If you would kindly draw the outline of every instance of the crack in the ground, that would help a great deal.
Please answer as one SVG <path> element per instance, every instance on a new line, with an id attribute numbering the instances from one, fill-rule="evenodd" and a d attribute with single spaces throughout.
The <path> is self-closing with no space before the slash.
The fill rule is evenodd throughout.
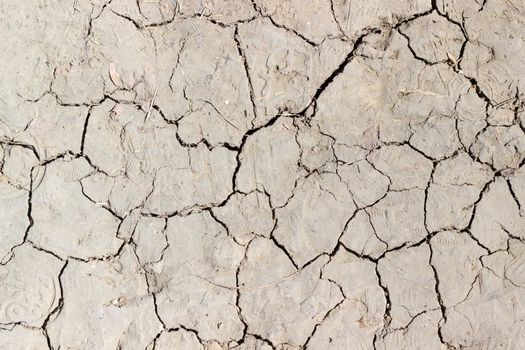
<path id="1" fill-rule="evenodd" d="M 62 276 L 70 261 L 85 263 L 119 258 L 126 247 L 130 247 L 142 268 L 148 291 L 152 298 L 155 315 L 162 328 L 151 341 L 154 350 L 162 333 L 180 330 L 194 334 L 202 347 L 209 343 L 202 335 L 202 331 L 181 325 L 175 328 L 169 328 L 159 314 L 158 293 L 152 286 L 153 273 L 146 265 L 163 262 L 165 253 L 170 247 L 166 232 L 169 218 L 176 216 L 185 217 L 196 213 L 207 212 L 234 243 L 244 248 L 244 256 L 235 269 L 235 287 L 220 286 L 235 291 L 235 304 L 237 316 L 243 326 L 241 338 L 235 340 L 237 346 L 243 345 L 250 336 L 276 350 L 281 344 L 252 332 L 240 304 L 243 287 L 239 277 L 251 243 L 241 244 L 226 223 L 215 214 L 213 209 L 223 207 L 233 195 L 240 194 L 238 179 L 247 142 L 260 131 L 273 126 L 282 118 L 292 118 L 295 128 L 295 140 L 300 152 L 296 166 L 306 172 L 296 179 L 291 196 L 280 206 L 274 205 L 270 194 L 263 188 L 264 194 L 270 199 L 273 227 L 268 237 L 252 236 L 268 240 L 284 254 L 298 273 L 323 257 L 327 257 L 327 265 L 337 253 L 343 250 L 363 260 L 373 263 L 378 285 L 383 292 L 385 303 L 382 327 L 374 333 L 372 344 L 374 348 L 391 332 L 408 329 L 416 319 L 431 310 L 424 310 L 413 316 L 406 326 L 392 329 L 392 302 L 389 289 L 377 266 L 386 255 L 399 250 L 406 250 L 427 244 L 430 250 L 429 264 L 434 278 L 434 290 L 441 315 L 437 331 L 440 342 L 448 348 L 455 348 L 443 337 L 442 326 L 448 322 L 448 310 L 443 301 L 440 274 L 433 261 L 434 253 L 431 240 L 438 232 L 428 229 L 429 186 L 433 184 L 437 165 L 464 152 L 475 162 L 490 167 L 494 176 L 480 189 L 479 194 L 470 207 L 472 211 L 466 227 L 457 231 L 467 234 L 486 254 L 479 258 L 482 268 L 497 274 L 483 263 L 483 257 L 496 253 L 483 244 L 471 231 L 473 223 L 478 213 L 478 205 L 499 177 L 504 179 L 513 200 L 521 215 L 523 208 L 517 190 L 503 170 L 497 170 L 492 162 L 483 162 L 475 154 L 472 147 L 489 128 L 489 108 L 500 108 L 503 102 L 496 103 L 482 90 L 478 78 L 467 76 L 461 69 L 467 44 L 470 40 L 465 25 L 465 16 L 460 23 L 453 19 L 444 9 L 440 10 L 434 0 L 430 10 L 412 15 L 388 26 L 367 29 L 356 38 L 351 49 L 339 63 L 316 88 L 307 104 L 302 110 L 294 112 L 282 105 L 277 113 L 261 125 L 255 127 L 255 122 L 258 117 L 257 100 L 252 81 L 252 70 L 239 33 L 239 25 L 249 23 L 257 18 L 267 18 L 274 27 L 285 30 L 315 49 L 320 45 L 299 32 L 275 21 L 272 15 L 265 15 L 255 0 L 250 1 L 252 6 L 259 16 L 227 23 L 203 14 L 179 17 L 176 10 L 173 17 L 159 22 L 144 24 L 130 16 L 117 12 L 110 7 L 111 0 L 103 4 L 96 15 L 93 5 L 87 28 L 86 41 L 92 36 L 93 23 L 106 10 L 129 22 L 139 31 L 168 25 L 179 19 L 201 18 L 222 28 L 234 28 L 233 39 L 245 74 L 253 117 L 250 128 L 244 132 L 238 145 L 225 142 L 213 144 L 205 138 L 193 143 L 184 141 L 179 134 L 179 121 L 186 116 L 171 120 L 152 99 L 150 109 L 145 110 L 138 101 L 123 101 L 104 93 L 102 99 L 83 103 L 64 103 L 58 94 L 53 91 L 53 83 L 56 78 L 56 67 L 48 90 L 39 98 L 27 101 L 37 103 L 46 95 L 51 95 L 59 106 L 66 107 L 88 107 L 83 125 L 79 151 L 70 150 L 45 158 L 33 145 L 8 139 L 0 141 L 2 145 L 19 146 L 29 150 L 38 160 L 38 164 L 31 168 L 27 204 L 27 225 L 21 242 L 11 247 L 8 259 L 0 263 L 5 266 L 11 262 L 17 247 L 26 244 L 39 251 L 49 254 L 63 262 L 58 278 L 60 295 L 57 306 L 47 315 L 41 328 L 49 349 L 53 349 L 51 339 L 47 332 L 48 324 L 58 317 L 64 307 Z M 304 127 L 311 127 L 310 122 L 316 115 L 321 97 L 343 73 L 358 54 L 358 50 L 364 46 L 369 35 L 382 33 L 386 31 L 396 31 L 407 41 L 406 48 L 416 60 L 430 66 L 445 63 L 458 75 L 465 78 L 470 84 L 476 95 L 485 105 L 485 126 L 477 132 L 470 146 L 463 143 L 456 116 L 454 128 L 461 145 L 451 155 L 438 159 L 432 157 L 411 143 L 414 130 L 406 142 L 383 142 L 373 150 L 368 150 L 368 154 L 385 146 L 407 146 L 432 163 L 432 170 L 424 191 L 423 223 L 426 233 L 425 238 L 392 246 L 378 235 L 367 210 L 382 201 L 389 193 L 398 191 L 391 188 L 392 177 L 380 170 L 365 155 L 364 160 L 377 172 L 388 178 L 389 183 L 385 193 L 371 204 L 354 210 L 347 220 L 331 251 L 322 252 L 301 265 L 297 263 L 286 245 L 278 241 L 274 234 L 279 224 L 275 209 L 286 207 L 294 196 L 300 180 L 329 171 L 322 169 L 329 163 L 335 163 L 335 173 L 351 194 L 349 183 L 345 182 L 339 173 L 337 166 L 348 163 L 337 158 L 335 147 L 337 138 L 320 131 L 322 135 L 329 137 L 333 160 L 328 160 L 316 169 L 309 169 L 302 161 L 304 149 L 298 139 L 300 128 L 296 121 L 303 121 Z M 210 151 L 219 146 L 235 153 L 235 166 L 231 178 L 231 192 L 221 200 L 203 205 L 196 204 L 170 213 L 149 212 L 143 208 L 153 189 L 139 206 L 133 209 L 138 211 L 141 217 L 161 218 L 165 223 L 163 232 L 166 242 L 156 262 L 145 263 L 140 261 L 133 229 L 129 239 L 121 238 L 119 232 L 127 215 L 121 216 L 109 203 L 100 205 L 86 192 L 82 182 L 78 181 L 82 195 L 94 205 L 100 206 L 120 222 L 115 236 L 123 241 L 114 254 L 84 258 L 60 255 L 45 246 L 40 246 L 28 238 L 35 221 L 32 217 L 35 167 L 44 167 L 58 160 L 83 158 L 93 168 L 93 172 L 110 176 L 94 163 L 86 153 L 86 140 L 93 135 L 88 131 L 93 110 L 106 101 L 133 105 L 142 111 L 147 119 L 151 111 L 158 113 L 164 122 L 175 129 L 174 137 L 183 148 L 196 148 L 202 144 Z M 408 35 L 403 30 L 403 26 L 418 18 L 429 15 L 434 12 L 459 28 L 464 38 L 460 47 L 459 56 L 437 62 L 433 62 L 417 54 Z M 341 240 L 352 220 L 361 212 L 366 213 L 375 237 L 387 247 L 377 258 L 352 249 L 344 244 Z M 327 280 L 338 288 L 343 297 L 316 322 L 301 348 L 307 348 L 325 320 L 338 310 L 347 298 L 342 287 L 334 280 L 323 277 L 323 267 L 318 278 Z M 525 127 L 518 117 L 524 105 L 517 88 L 513 103 L 513 125 L 518 125 L 525 134 Z M 507 234 L 507 253 L 512 240 L 525 241 L 501 225 L 501 229 Z M 341 34 L 348 40 L 334 10 L 334 2 L 330 1 L 331 12 Z M 481 277 L 479 273 L 472 283 L 463 301 L 467 300 Z M 521 287 L 506 276 L 506 271 L 504 276 L 499 276 L 517 287 Z M 209 101 L 205 101 L 221 116 L 219 110 Z M 461 96 L 458 96 L 454 109 L 455 113 Z M 138 11 L 145 17 L 137 0 Z M 486 1 L 482 1 L 480 12 L 485 7 Z M 525 159 L 520 161 L 519 168 L 524 165 Z"/>

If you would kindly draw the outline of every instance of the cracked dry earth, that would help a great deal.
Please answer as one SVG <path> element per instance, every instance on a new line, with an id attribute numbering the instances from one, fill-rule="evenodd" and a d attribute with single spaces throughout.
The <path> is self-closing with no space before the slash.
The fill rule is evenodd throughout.
<path id="1" fill-rule="evenodd" d="M 483 349 L 523 349 L 525 345 L 525 102 L 525 0 L 314 0 L 186 0 L 25 0 L 0 2 L 0 262 L 0 350 L 25 350 L 314 349 Z"/>

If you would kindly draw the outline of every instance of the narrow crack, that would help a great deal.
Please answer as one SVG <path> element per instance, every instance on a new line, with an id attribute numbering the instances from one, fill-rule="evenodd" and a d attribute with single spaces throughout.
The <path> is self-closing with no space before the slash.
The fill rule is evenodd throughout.
<path id="1" fill-rule="evenodd" d="M 463 13 L 460 21 L 455 19 L 445 8 L 439 8 L 436 0 L 431 0 L 431 9 L 423 12 L 409 15 L 390 25 L 382 25 L 376 28 L 365 28 L 355 40 L 351 49 L 345 56 L 317 87 L 304 108 L 298 112 L 292 112 L 288 106 L 280 106 L 277 113 L 261 125 L 256 126 L 259 116 L 256 95 L 252 79 L 255 75 L 255 68 L 248 59 L 250 51 L 243 44 L 239 30 L 241 26 L 262 18 L 271 23 L 275 30 L 280 29 L 299 39 L 310 48 L 320 52 L 323 42 L 317 43 L 306 35 L 295 29 L 295 25 L 277 23 L 275 14 L 266 14 L 255 0 L 250 0 L 251 6 L 257 15 L 240 19 L 235 19 L 236 14 L 232 14 L 233 20 L 223 19 L 221 15 L 212 12 L 186 15 L 179 13 L 178 2 L 173 17 L 166 18 L 162 12 L 162 21 L 146 24 L 130 15 L 119 13 L 113 9 L 110 0 L 100 5 L 97 9 L 92 3 L 83 41 L 94 40 L 94 23 L 103 13 L 108 11 L 129 23 L 142 34 L 154 39 L 153 33 L 156 27 L 167 27 L 161 30 L 171 31 L 170 24 L 191 19 L 201 19 L 215 25 L 215 29 L 228 28 L 233 31 L 233 40 L 246 78 L 248 94 L 250 99 L 251 111 L 253 115 L 249 129 L 242 134 L 239 144 L 223 141 L 214 143 L 212 138 L 203 136 L 196 142 L 186 142 L 179 132 L 179 122 L 188 116 L 187 112 L 173 120 L 160 109 L 164 104 L 155 104 L 153 100 L 148 108 L 143 106 L 137 99 L 139 87 L 116 89 L 109 92 L 105 85 L 103 90 L 108 93 L 87 102 L 64 102 L 59 95 L 53 89 L 60 70 L 59 65 L 54 68 L 48 90 L 36 99 L 25 99 L 22 95 L 18 95 L 24 102 L 39 103 L 44 96 L 50 96 L 60 107 L 83 107 L 88 109 L 83 123 L 79 150 L 63 150 L 52 156 L 30 144 L 13 139 L 1 138 L 0 145 L 5 146 L 15 146 L 24 148 L 34 155 L 38 161 L 29 171 L 29 188 L 27 192 L 27 212 L 25 213 L 28 223 L 23 234 L 22 241 L 10 248 L 9 252 L 0 265 L 5 265 L 11 262 L 16 253 L 15 248 L 25 244 L 35 250 L 51 255 L 63 263 L 58 275 L 58 279 L 60 296 L 56 305 L 46 316 L 40 329 L 45 337 L 48 349 L 54 350 L 52 344 L 56 343 L 57 339 L 51 339 L 48 333 L 48 326 L 58 318 L 64 308 L 64 301 L 63 274 L 70 262 L 88 263 L 98 261 L 106 261 L 120 258 L 125 249 L 129 247 L 133 253 L 140 267 L 139 271 L 146 281 L 148 296 L 151 295 L 155 317 L 163 328 L 159 331 L 155 331 L 145 348 L 156 349 L 162 334 L 177 331 L 182 331 L 190 333 L 195 336 L 202 347 L 211 347 L 214 340 L 209 340 L 205 330 L 199 324 L 191 328 L 181 324 L 176 327 L 170 328 L 160 315 L 164 311 L 158 301 L 159 290 L 154 289 L 155 268 L 159 266 L 165 267 L 170 264 L 168 256 L 164 254 L 175 247 L 169 243 L 166 230 L 168 226 L 168 217 L 185 217 L 207 212 L 235 246 L 242 246 L 244 254 L 239 264 L 229 272 L 235 273 L 235 287 L 215 286 L 225 288 L 235 292 L 235 299 L 234 304 L 236 311 L 236 316 L 242 325 L 242 334 L 236 339 L 231 338 L 229 343 L 223 342 L 221 346 L 233 348 L 248 344 L 246 340 L 250 337 L 274 349 L 297 346 L 301 348 L 309 348 L 327 319 L 336 313 L 347 299 L 344 289 L 335 279 L 325 278 L 323 274 L 323 268 L 340 252 L 346 252 L 367 262 L 373 263 L 377 285 L 381 288 L 385 303 L 381 328 L 373 336 L 372 344 L 375 350 L 381 341 L 385 341 L 386 335 L 399 331 L 407 332 L 415 320 L 421 316 L 431 311 L 440 311 L 441 317 L 438 324 L 437 331 L 440 342 L 449 349 L 456 349 L 451 343 L 457 340 L 451 340 L 448 344 L 442 330 L 448 320 L 450 309 L 446 307 L 443 301 L 444 288 L 446 284 L 441 271 L 435 266 L 434 253 L 431 240 L 440 231 L 433 231 L 429 229 L 429 190 L 434 181 L 437 165 L 444 160 L 451 159 L 463 152 L 467 153 L 473 162 L 489 167 L 493 177 L 479 189 L 479 194 L 472 204 L 467 209 L 472 209 L 467 226 L 458 231 L 469 236 L 486 254 L 479 256 L 479 261 L 482 267 L 472 283 L 463 300 L 453 307 L 466 301 L 470 296 L 476 285 L 482 278 L 481 271 L 489 272 L 505 281 L 506 286 L 518 288 L 524 288 L 509 278 L 506 265 L 502 276 L 496 274 L 497 269 L 493 269 L 484 263 L 484 258 L 500 252 L 511 254 L 511 244 L 519 244 L 524 243 L 525 239 L 518 236 L 513 229 L 507 228 L 504 224 L 499 223 L 501 230 L 507 234 L 506 249 L 490 250 L 483 241 L 476 237 L 472 232 L 473 222 L 482 214 L 478 211 L 479 205 L 494 183 L 499 179 L 504 180 L 511 196 L 516 205 L 521 216 L 525 215 L 520 201 L 518 185 L 513 184 L 511 169 L 497 170 L 493 159 L 488 162 L 481 161 L 474 151 L 473 145 L 480 140 L 490 127 L 492 109 L 505 108 L 512 110 L 513 116 L 512 125 L 520 128 L 521 132 L 525 133 L 525 126 L 521 120 L 519 114 L 523 109 L 524 104 L 518 88 L 513 98 L 497 103 L 491 100 L 490 95 L 484 89 L 491 92 L 490 87 L 482 89 L 482 78 L 478 75 L 472 77 L 465 74 L 462 70 L 466 48 L 470 40 L 466 27 L 466 18 Z M 319 253 L 313 258 L 301 265 L 294 261 L 295 251 L 278 240 L 274 234 L 279 226 L 279 221 L 276 213 L 278 209 L 286 207 L 294 197 L 301 181 L 315 175 L 330 173 L 337 175 L 339 179 L 346 187 L 351 196 L 348 204 L 357 206 L 354 199 L 355 195 L 350 190 L 350 182 L 344 179 L 339 169 L 344 164 L 354 164 L 354 160 L 338 159 L 336 149 L 336 145 L 347 145 L 343 141 L 350 143 L 346 140 L 339 140 L 335 137 L 319 130 L 319 134 L 329 138 L 328 144 L 331 151 L 330 157 L 322 162 L 316 163 L 323 165 L 310 167 L 304 159 L 306 155 L 306 146 L 301 144 L 299 136 L 304 128 L 310 128 L 316 125 L 314 118 L 319 108 L 318 104 L 324 94 L 340 76 L 344 75 L 349 65 L 355 57 L 359 57 L 359 49 L 368 44 L 365 40 L 369 35 L 385 33 L 385 31 L 399 33 L 407 42 L 405 52 L 410 52 L 414 59 L 423 63 L 425 67 L 443 63 L 448 64 L 457 77 L 461 77 L 462 81 L 468 81 L 476 95 L 485 105 L 485 125 L 481 130 L 477 129 L 473 142 L 469 146 L 467 141 L 461 139 L 461 128 L 459 124 L 458 107 L 462 94 L 456 99 L 452 116 L 455 120 L 454 131 L 461 145 L 449 156 L 432 157 L 414 142 L 414 129 L 409 125 L 411 134 L 406 141 L 382 142 L 372 150 L 367 149 L 364 156 L 360 158 L 378 172 L 387 178 L 389 183 L 385 193 L 371 204 L 352 211 L 337 239 L 333 248 Z M 204 201 L 205 204 L 190 204 L 181 209 L 165 213 L 150 211 L 145 204 L 155 190 L 159 190 L 163 188 L 158 183 L 156 188 L 154 175 L 152 182 L 152 189 L 143 201 L 129 212 L 115 209 L 120 207 L 108 199 L 107 204 L 100 205 L 94 199 L 96 195 L 91 196 L 86 190 L 81 180 L 77 181 L 80 185 L 79 192 L 92 204 L 102 208 L 119 222 L 115 235 L 121 241 L 115 251 L 105 255 L 97 255 L 85 257 L 74 254 L 63 256 L 54 251 L 53 247 L 43 241 L 31 241 L 31 232 L 35 224 L 33 209 L 33 194 L 38 186 L 35 172 L 38 166 L 44 168 L 54 162 L 64 160 L 84 159 L 93 169 L 92 173 L 112 177 L 91 160 L 93 150 L 87 148 L 92 139 L 99 143 L 105 140 L 96 140 L 96 133 L 90 129 L 91 118 L 95 108 L 106 101 L 124 105 L 133 106 L 144 113 L 144 120 L 148 119 L 151 111 L 158 119 L 163 128 L 169 128 L 174 130 L 173 136 L 174 142 L 185 148 L 184 152 L 188 152 L 192 149 L 204 146 L 210 151 L 219 147 L 235 153 L 235 166 L 231 174 L 231 185 L 229 174 L 226 178 L 227 186 L 232 186 L 229 194 L 216 200 Z M 317 280 L 324 280 L 337 287 L 342 296 L 338 302 L 319 313 L 322 317 L 314 321 L 312 331 L 305 335 L 299 344 L 292 344 L 284 341 L 280 344 L 276 344 L 273 335 L 274 329 L 269 329 L 266 334 L 272 334 L 267 338 L 257 334 L 257 325 L 251 323 L 253 310 L 248 310 L 252 306 L 245 302 L 244 287 L 240 277 L 252 240 L 242 245 L 236 238 L 236 232 L 215 214 L 214 209 L 224 207 L 234 194 L 246 194 L 241 192 L 238 178 L 245 159 L 251 157 L 246 146 L 253 136 L 261 130 L 274 126 L 282 118 L 289 118 L 293 121 L 295 142 L 300 151 L 295 166 L 300 170 L 294 181 L 292 192 L 286 200 L 284 204 L 276 206 L 274 198 L 266 191 L 263 185 L 257 185 L 255 191 L 263 192 L 269 198 L 273 225 L 268 240 L 282 253 L 286 256 L 295 269 L 294 274 L 302 272 L 308 267 L 326 257 L 327 261 L 320 270 Z M 424 237 L 415 241 L 409 241 L 397 244 L 389 244 L 388 240 L 382 239 L 370 217 L 369 209 L 381 202 L 390 193 L 401 191 L 392 188 L 393 177 L 378 169 L 368 158 L 372 151 L 378 150 L 385 146 L 403 146 L 404 144 L 432 163 L 432 170 L 424 189 L 423 222 L 426 233 Z M 379 262 L 389 253 L 414 247 L 422 246 L 427 243 L 431 253 L 428 261 L 434 280 L 434 290 L 439 308 L 422 310 L 413 316 L 409 311 L 410 321 L 403 327 L 393 329 L 392 306 L 391 293 L 385 280 L 379 270 Z M 404 31 L 403 26 L 418 18 L 432 14 L 436 13 L 461 30 L 464 39 L 461 43 L 458 57 L 450 57 L 444 61 L 434 62 L 418 55 L 414 47 L 414 42 Z M 141 261 L 137 252 L 140 240 L 135 236 L 136 224 L 132 227 L 128 238 L 124 221 L 129 219 L 132 210 L 140 218 L 150 217 L 164 220 L 163 234 L 165 242 L 156 246 L 161 252 L 156 251 L 154 261 Z M 366 254 L 363 246 L 361 253 L 352 249 L 353 245 L 347 246 L 341 241 L 355 216 L 362 211 L 366 215 L 374 233 L 369 235 L 385 245 L 386 249 L 381 248 L 381 254 L 377 253 Z M 197 101 L 211 107 L 220 116 L 233 127 L 238 128 L 220 113 L 213 103 L 214 99 L 210 98 L 195 99 L 187 94 L 186 89 L 199 84 L 190 80 L 182 90 L 183 96 L 190 105 L 191 112 L 200 112 L 200 108 L 194 108 L 192 102 Z M 334 1 L 330 0 L 330 12 L 341 36 L 336 38 L 343 42 L 350 41 L 338 19 L 335 9 Z M 219 248 L 215 247 L 212 253 L 205 252 L 205 259 L 219 259 L 222 252 Z M 160 58 L 162 43 L 153 40 L 155 52 L 155 59 Z M 148 19 L 143 11 L 140 0 L 136 0 L 135 5 L 146 23 Z M 134 94 L 132 98 L 119 100 L 118 94 L 124 91 Z M 177 93 L 177 85 L 170 83 L 174 75 L 172 69 L 168 89 L 173 93 Z M 312 307 L 305 298 L 299 304 L 300 308 Z M 336 198 L 336 193 L 320 186 L 322 190 Z M 9 324 L 14 327 L 18 325 L 32 329 L 23 322 Z M 486 0 L 481 3 L 476 1 L 480 7 L 478 13 L 482 11 L 486 4 Z M 520 159 L 519 167 L 525 166 L 525 159 Z M 452 225 L 445 230 L 450 232 L 457 229 Z M 3 177 L 4 163 L 2 159 L 0 166 Z M 58 344 L 56 350 L 69 345 Z M 176 67 L 182 66 L 178 56 Z M 381 141 L 381 135 L 377 129 L 377 139 Z M 198 189 L 190 195 L 199 196 Z M 93 160 L 100 162 L 99 158 L 93 155 Z M 121 142 L 126 139 L 125 135 L 121 134 Z M 27 124 L 24 130 L 32 131 Z M 211 75 L 219 75 L 216 69 Z M 126 169 L 125 176 L 131 178 Z M 134 191 L 129 187 L 123 191 Z M 519 154 L 519 149 L 515 147 L 514 151 Z M 216 176 L 214 171 L 209 178 Z M 200 174 L 193 173 L 196 179 Z M 184 42 L 181 49 L 192 49 L 184 47 Z M 262 238 L 254 233 L 253 237 Z M 120 194 L 115 189 L 116 197 Z M 81 12 L 77 9 L 74 3 L 74 10 Z M 144 124 L 144 128 L 150 127 Z M 245 115 L 250 112 L 244 111 Z M 418 188 L 423 189 L 421 184 Z M 497 125 L 495 121 L 491 124 Z"/>
<path id="2" fill-rule="evenodd" d="M 258 118 L 257 107 L 255 101 L 255 94 L 254 90 L 248 62 L 246 55 L 242 47 L 238 31 L 238 26 L 235 26 L 234 36 L 234 40 L 236 44 L 238 55 L 240 56 L 243 63 L 244 69 L 248 84 L 249 88 L 249 93 L 253 116 L 252 123 L 252 128 L 254 121 Z"/>

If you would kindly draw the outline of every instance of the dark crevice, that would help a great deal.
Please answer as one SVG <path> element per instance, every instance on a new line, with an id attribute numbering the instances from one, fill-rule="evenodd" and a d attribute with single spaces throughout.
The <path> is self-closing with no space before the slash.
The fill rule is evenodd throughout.
<path id="1" fill-rule="evenodd" d="M 347 65 L 352 61 L 355 56 L 357 50 L 363 42 L 365 37 L 371 33 L 380 32 L 380 29 L 375 29 L 367 32 L 358 37 L 353 46 L 353 47 L 336 69 L 329 75 L 317 89 L 313 96 L 310 103 L 301 111 L 297 115 L 305 116 L 308 110 L 317 103 L 317 101 L 322 94 L 333 81 L 342 73 L 343 73 Z"/>
<path id="2" fill-rule="evenodd" d="M 287 256 L 289 260 L 292 264 L 296 270 L 299 270 L 299 267 L 293 258 L 284 245 L 277 241 L 275 237 L 272 235 L 270 238 L 270 239 L 274 244 L 276 246 Z"/>
<path id="3" fill-rule="evenodd" d="M 434 286 L 437 300 L 440 307 L 442 320 L 439 322 L 438 329 L 438 335 L 442 344 L 447 344 L 444 339 L 442 332 L 442 327 L 447 321 L 447 311 L 444 305 L 440 290 L 440 282 L 438 273 L 436 267 L 432 264 L 433 252 L 432 246 L 429 239 L 427 242 L 430 252 L 429 260 L 428 262 L 433 272 L 435 282 Z"/>
<path id="4" fill-rule="evenodd" d="M 30 182 L 28 194 L 28 198 L 27 205 L 28 207 L 27 212 L 27 216 L 29 223 L 25 231 L 22 242 L 24 242 L 27 240 L 29 233 L 30 230 L 34 224 L 34 221 L 32 215 L 32 207 L 33 185 L 34 177 L 33 175 L 33 171 L 35 167 L 32 167 L 30 173 Z"/>
<path id="5" fill-rule="evenodd" d="M 375 271 L 378 282 L 379 287 L 383 290 L 383 292 L 385 299 L 385 308 L 383 320 L 383 325 L 382 329 L 374 334 L 373 344 L 375 349 L 378 341 L 388 334 L 390 326 L 392 319 L 391 314 L 392 304 L 389 291 L 387 285 L 383 281 L 380 273 L 378 269 L 378 264 L 375 264 Z"/>
<path id="6" fill-rule="evenodd" d="M 259 16 L 263 18 L 267 18 L 272 24 L 273 26 L 277 28 L 282 29 L 290 33 L 299 38 L 303 41 L 309 45 L 313 47 L 317 47 L 319 44 L 314 42 L 295 30 L 287 27 L 285 25 L 277 23 L 272 17 L 272 15 L 263 14 L 262 10 L 258 5 L 255 0 L 250 0 L 253 8 L 259 15 Z"/>
<path id="7" fill-rule="evenodd" d="M 57 278 L 59 286 L 59 291 L 60 295 L 57 306 L 50 312 L 44 321 L 42 327 L 42 331 L 46 339 L 49 350 L 55 350 L 51 343 L 51 340 L 49 336 L 47 331 L 47 327 L 52 317 L 57 317 L 63 308 L 64 306 L 64 290 L 62 282 L 62 276 L 68 264 L 67 259 L 61 269 Z M 60 349 L 60 345 L 57 349 L 58 350 Z"/>
<path id="8" fill-rule="evenodd" d="M 242 48 L 238 31 L 238 26 L 236 26 L 234 33 L 234 39 L 236 44 L 238 55 L 240 56 L 243 63 L 245 73 L 249 89 L 249 93 L 253 116 L 253 120 L 256 120 L 258 116 L 257 111 L 255 100 L 255 94 L 254 90 L 248 62 L 246 55 Z M 253 126 L 253 121 L 252 124 Z"/>
<path id="9" fill-rule="evenodd" d="M 407 47 L 415 59 L 422 62 L 427 66 L 432 66 L 441 63 L 445 62 L 444 61 L 440 61 L 434 62 L 430 61 L 425 58 L 418 55 L 415 51 L 411 44 L 411 41 L 409 36 L 401 31 L 402 30 L 398 29 L 397 32 L 403 37 L 407 40 Z"/>
<path id="10" fill-rule="evenodd" d="M 81 138 L 80 154 L 83 155 L 84 155 L 85 144 L 89 122 L 94 106 L 90 106 L 86 115 L 83 127 L 83 130 Z"/>
<path id="11" fill-rule="evenodd" d="M 510 180 L 506 178 L 506 182 L 510 193 L 513 199 L 517 206 L 519 212 L 521 217 L 522 216 L 525 215 L 525 213 L 524 213 L 520 202 L 518 198 L 517 197 L 512 184 Z"/>

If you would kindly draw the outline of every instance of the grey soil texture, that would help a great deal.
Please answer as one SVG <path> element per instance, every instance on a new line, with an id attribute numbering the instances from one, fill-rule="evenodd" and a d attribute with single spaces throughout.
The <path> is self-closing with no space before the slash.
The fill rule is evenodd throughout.
<path id="1" fill-rule="evenodd" d="M 302 350 L 452 350 L 522 350 L 525 340 L 525 0 L 46 0 L 1 0 L 0 7 L 0 350 Z"/>

